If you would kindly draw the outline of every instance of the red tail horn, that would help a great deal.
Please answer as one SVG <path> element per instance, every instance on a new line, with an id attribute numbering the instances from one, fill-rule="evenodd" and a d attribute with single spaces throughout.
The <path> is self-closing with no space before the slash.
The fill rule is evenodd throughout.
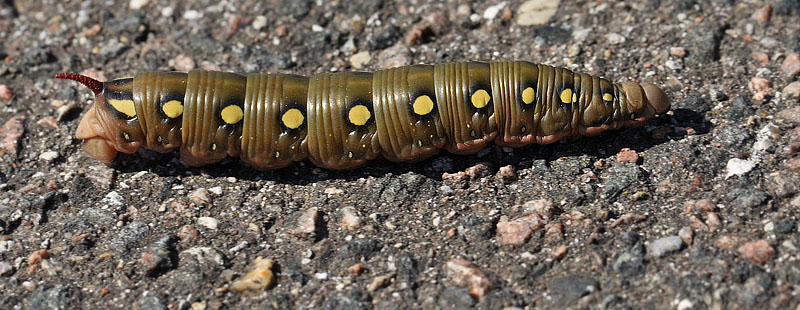
<path id="1" fill-rule="evenodd" d="M 63 79 L 67 79 L 76 81 L 84 85 L 94 92 L 95 96 L 103 91 L 103 83 L 89 77 L 83 75 L 72 73 L 60 73 L 55 75 L 55 78 Z"/>

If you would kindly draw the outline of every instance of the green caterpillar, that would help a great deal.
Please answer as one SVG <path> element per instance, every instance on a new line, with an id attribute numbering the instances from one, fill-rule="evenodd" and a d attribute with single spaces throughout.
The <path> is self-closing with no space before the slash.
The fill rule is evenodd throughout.
<path id="1" fill-rule="evenodd" d="M 132 153 L 143 147 L 166 153 L 180 147 L 181 158 L 192 167 L 218 162 L 227 156 L 236 156 L 257 169 L 277 169 L 307 158 L 316 166 L 340 170 L 357 168 L 380 155 L 391 161 L 419 161 L 443 149 L 459 154 L 475 153 L 492 141 L 500 146 L 519 147 L 532 143 L 547 144 L 572 135 L 594 135 L 606 130 L 642 125 L 649 118 L 669 110 L 671 102 L 663 91 L 651 83 L 613 83 L 605 79 L 551 66 L 520 61 L 501 61 L 489 63 L 470 62 L 404 66 L 370 73 L 356 72 L 326 73 L 306 77 L 286 74 L 241 74 L 198 70 L 187 72 L 147 72 L 103 83 L 85 76 L 69 73 L 57 74 L 56 78 L 73 79 L 89 87 L 96 94 L 96 100 L 80 123 L 75 136 L 84 140 L 83 149 L 97 160 L 110 164 L 119 152 Z"/>

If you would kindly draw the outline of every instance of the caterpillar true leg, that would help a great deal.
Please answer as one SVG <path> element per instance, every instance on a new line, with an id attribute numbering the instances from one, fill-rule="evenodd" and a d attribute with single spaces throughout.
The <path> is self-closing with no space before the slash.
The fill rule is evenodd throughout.
<path id="1" fill-rule="evenodd" d="M 62 73 L 55 77 L 78 81 L 91 89 L 97 98 L 79 124 L 75 137 L 84 140 L 83 149 L 93 157 L 109 165 L 119 152 L 132 153 L 143 147 L 165 153 L 180 147 L 181 158 L 190 165 L 199 166 L 216 162 L 227 156 L 237 156 L 257 169 L 276 169 L 307 158 L 317 166 L 332 169 L 354 169 L 379 155 L 393 161 L 421 160 L 443 149 L 460 154 L 475 153 L 491 141 L 504 146 L 519 147 L 532 143 L 547 144 L 572 135 L 595 135 L 607 130 L 642 125 L 650 117 L 670 110 L 670 102 L 664 91 L 651 83 L 613 83 L 605 79 L 550 66 L 520 61 L 472 62 L 409 66 L 378 71 L 374 73 L 348 72 L 318 74 L 310 77 L 282 74 L 241 74 L 198 70 L 188 72 L 144 72 L 133 77 L 101 82 L 78 74 Z"/>

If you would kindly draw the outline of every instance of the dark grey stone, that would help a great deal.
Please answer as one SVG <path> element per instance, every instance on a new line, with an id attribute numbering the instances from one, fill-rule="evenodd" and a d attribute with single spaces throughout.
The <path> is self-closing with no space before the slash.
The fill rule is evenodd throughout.
<path id="1" fill-rule="evenodd" d="M 74 299 L 78 297 L 78 292 L 72 288 L 62 284 L 59 284 L 54 286 L 44 285 L 38 288 L 32 295 L 28 305 L 29 309 L 35 310 L 44 309 L 60 310 L 61 309 L 71 309 L 70 305 L 73 303 Z"/>
<path id="2" fill-rule="evenodd" d="M 617 196 L 625 189 L 637 180 L 642 174 L 640 167 L 633 163 L 627 164 L 615 165 L 609 169 L 608 174 L 609 174 L 605 181 L 602 196 L 605 198 L 613 198 Z"/>
<path id="3" fill-rule="evenodd" d="M 449 287 L 444 289 L 438 300 L 439 306 L 443 309 L 470 309 L 476 302 L 474 298 L 470 293 L 468 289 L 464 288 L 457 288 Z"/>
<path id="4" fill-rule="evenodd" d="M 326 300 L 323 305 L 321 309 L 330 310 L 357 310 L 366 309 L 366 306 L 357 297 L 353 296 L 349 296 L 338 294 L 336 294 Z"/>
<path id="5" fill-rule="evenodd" d="M 553 304 L 560 307 L 566 306 L 572 303 L 582 297 L 594 293 L 600 289 L 599 284 L 595 279 L 579 275 L 567 275 L 569 276 L 560 277 L 553 279 L 548 286 L 549 291 L 553 298 Z"/>

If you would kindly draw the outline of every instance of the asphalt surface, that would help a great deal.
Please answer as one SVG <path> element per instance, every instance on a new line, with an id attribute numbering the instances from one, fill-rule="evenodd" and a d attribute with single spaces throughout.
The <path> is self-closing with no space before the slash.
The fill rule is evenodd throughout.
<path id="1" fill-rule="evenodd" d="M 797 219 L 800 206 L 800 81 L 800 4 L 795 0 L 755 1 L 563 1 L 550 13 L 524 1 L 448 2 L 425 1 L 225 1 L 7 1 L 0 4 L 0 150 L 0 309 L 240 309 L 244 308 L 307 309 L 800 309 Z M 304 162 L 271 172 L 257 172 L 234 158 L 200 169 L 184 166 L 177 155 L 146 151 L 120 156 L 111 168 L 81 152 L 81 141 L 73 138 L 78 122 L 92 100 L 91 92 L 76 83 L 51 78 L 58 72 L 76 72 L 104 79 L 132 76 L 141 71 L 207 69 L 241 72 L 278 72 L 308 75 L 324 72 L 380 69 L 406 64 L 523 59 L 619 80 L 649 81 L 663 87 L 672 99 L 672 111 L 636 128 L 515 149 L 492 146 L 473 156 L 441 154 L 417 163 L 391 163 L 380 159 L 361 169 L 344 172 L 323 170 Z"/>

